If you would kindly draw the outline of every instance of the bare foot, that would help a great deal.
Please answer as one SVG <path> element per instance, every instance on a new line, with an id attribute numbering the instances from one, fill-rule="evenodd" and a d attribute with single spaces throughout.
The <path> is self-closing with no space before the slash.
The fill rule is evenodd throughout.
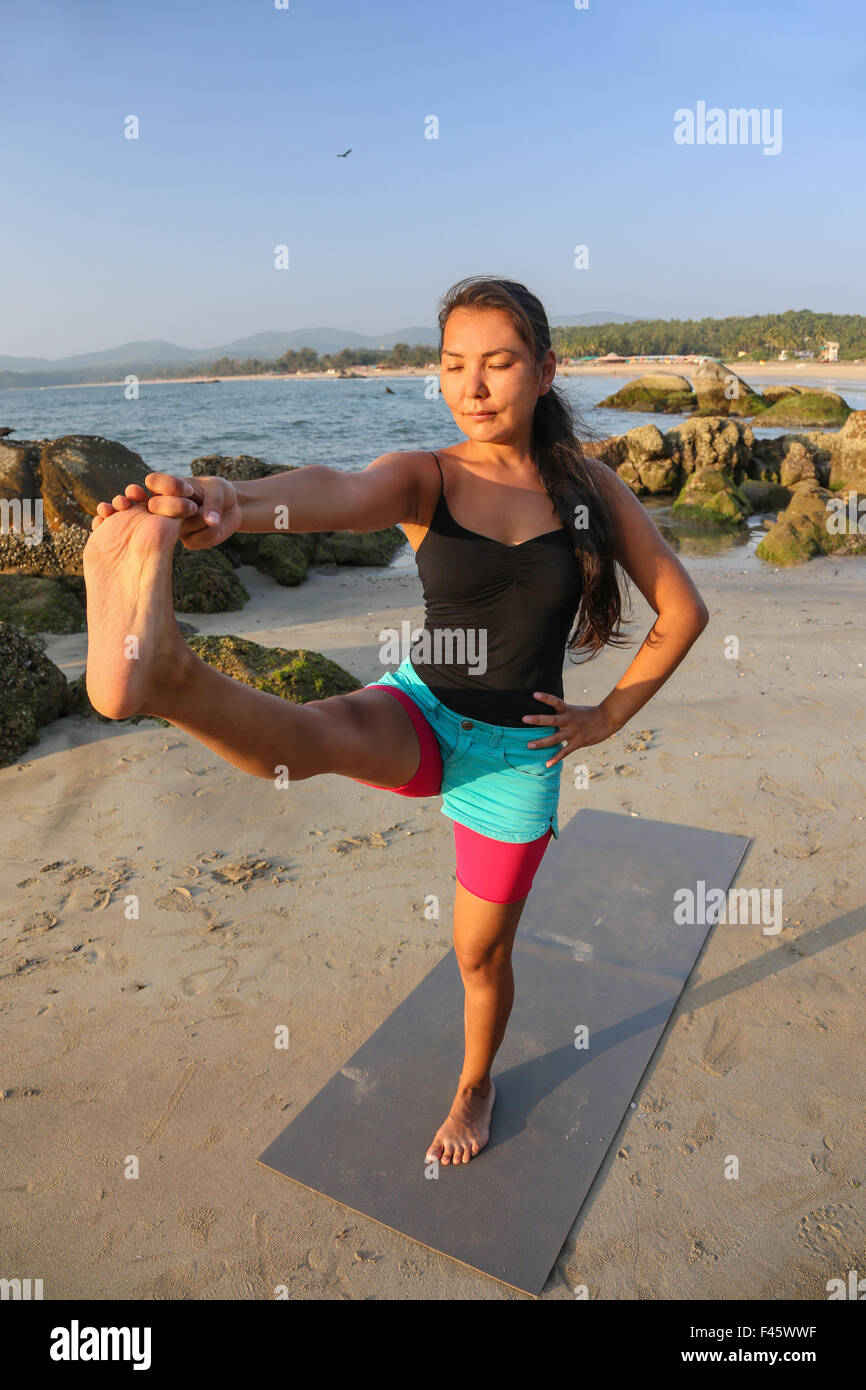
<path id="1" fill-rule="evenodd" d="M 488 1088 L 460 1086 L 448 1116 L 437 1132 L 427 1152 L 425 1162 L 437 1159 L 444 1165 L 466 1163 L 486 1146 L 489 1138 L 489 1126 L 495 1095 L 495 1086 L 490 1082 Z"/>
<path id="2" fill-rule="evenodd" d="M 110 510 L 93 529 L 82 554 L 86 589 L 88 640 L 86 687 L 92 705 L 107 718 L 122 719 L 138 713 L 158 713 L 159 694 L 182 680 L 191 655 L 175 622 L 171 591 L 172 557 L 183 519 L 152 514 L 145 505 L 116 497 L 117 510 Z"/>

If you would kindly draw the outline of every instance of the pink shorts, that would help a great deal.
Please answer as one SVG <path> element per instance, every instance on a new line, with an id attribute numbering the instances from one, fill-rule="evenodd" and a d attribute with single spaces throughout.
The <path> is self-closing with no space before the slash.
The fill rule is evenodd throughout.
<path id="1" fill-rule="evenodd" d="M 519 901 L 528 894 L 552 833 L 551 827 L 537 839 L 523 843 L 511 843 L 490 838 L 460 823 L 453 820 L 456 855 L 456 872 L 459 882 L 474 895 L 495 903 L 509 903 Z M 368 687 L 386 690 L 402 704 L 412 719 L 421 747 L 420 765 L 412 778 L 405 786 L 386 789 L 402 795 L 417 797 L 437 795 L 440 789 L 443 769 L 441 752 L 435 733 L 416 703 L 402 690 L 390 685 L 373 685 Z M 351 778 L 364 785 L 379 787 L 362 779 Z"/>

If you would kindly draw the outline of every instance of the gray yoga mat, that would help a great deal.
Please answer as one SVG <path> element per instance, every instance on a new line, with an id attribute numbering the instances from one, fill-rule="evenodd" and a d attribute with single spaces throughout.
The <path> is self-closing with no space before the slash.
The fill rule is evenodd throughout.
<path id="1" fill-rule="evenodd" d="M 489 1145 L 468 1164 L 438 1167 L 438 1178 L 423 1161 L 428 1145 L 451 1105 L 462 1063 L 463 990 L 453 949 L 442 959 L 260 1156 L 260 1163 L 364 1216 L 529 1294 L 539 1294 L 638 1086 L 717 914 L 697 912 L 694 924 L 676 925 L 677 890 L 729 890 L 750 841 L 744 836 L 585 809 L 577 814 L 548 849 L 525 907 L 513 950 L 516 996 L 509 1026 L 492 1071 L 497 1093 Z M 588 1048 L 575 1047 L 576 1029 L 589 1028 Z"/>

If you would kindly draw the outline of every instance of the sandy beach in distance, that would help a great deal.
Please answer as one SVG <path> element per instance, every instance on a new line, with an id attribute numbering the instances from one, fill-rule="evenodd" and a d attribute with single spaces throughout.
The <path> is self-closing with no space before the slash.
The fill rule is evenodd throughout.
<path id="1" fill-rule="evenodd" d="M 764 362 L 749 362 L 737 361 L 724 364 L 740 375 L 757 380 L 776 381 L 781 376 L 794 382 L 809 379 L 818 384 L 844 378 L 852 383 L 866 382 L 866 362 L 847 362 L 825 363 L 768 360 Z M 557 365 L 557 376 L 591 376 L 596 375 L 632 377 L 659 371 L 690 376 L 694 368 L 693 363 L 606 363 L 578 365 Z M 217 379 L 229 381 L 252 380 L 306 380 L 340 378 L 326 371 L 292 373 L 239 374 Z M 380 371 L 373 368 L 355 367 L 349 369 L 359 376 L 373 378 L 426 376 L 440 371 L 438 364 L 431 367 L 390 368 Z M 199 376 L 179 378 L 139 377 L 141 385 L 213 383 L 214 376 Z M 112 382 L 72 383 L 42 389 L 73 389 L 77 386 L 102 385 L 123 386 L 127 383 L 121 380 Z"/>
<path id="2" fill-rule="evenodd" d="M 46 1298 L 271 1299 L 280 1284 L 296 1299 L 518 1299 L 518 1293 L 265 1170 L 254 1160 L 450 948 L 454 879 L 452 826 L 435 799 L 412 801 L 329 774 L 280 790 L 240 773 L 183 732 L 151 722 L 107 724 L 76 718 L 56 721 L 22 761 L 0 771 L 7 880 L 0 915 L 11 940 L 2 969 L 5 1256 L 8 1267 L 44 1280 Z M 664 689 L 610 742 L 565 760 L 560 811 L 563 826 L 584 806 L 752 836 L 738 885 L 782 890 L 784 930 L 763 936 L 759 926 L 717 925 L 547 1284 L 543 1298 L 572 1299 L 579 1283 L 596 1299 L 826 1300 L 826 1280 L 866 1266 L 866 1124 L 862 1102 L 864 919 L 863 807 L 866 674 L 861 630 L 866 558 L 818 559 L 787 572 L 724 558 L 687 562 L 712 615 L 707 629 Z M 203 633 L 233 632 L 261 643 L 323 652 L 365 682 L 377 678 L 380 629 L 423 621 L 421 587 L 408 551 L 394 570 L 316 570 L 303 586 L 286 590 L 248 566 L 239 572 L 252 597 L 240 613 L 180 616 Z M 651 610 L 634 590 L 634 645 L 564 671 L 566 701 L 595 703 L 613 686 L 651 624 Z M 86 634 L 47 637 L 47 654 L 73 679 L 84 669 Z M 442 1097 L 430 1097 L 430 1136 L 442 1119 Z M 581 761 L 592 771 L 588 791 L 573 785 Z M 725 1159 L 739 1157 L 740 1181 L 725 1181 Z M 429 893 L 441 899 L 440 920 L 424 917 Z M 580 863 L 573 865 L 576 910 L 594 911 L 580 900 Z M 277 1026 L 290 1028 L 289 1050 L 274 1049 Z M 649 748 L 634 748 L 633 730 L 651 730 Z M 139 1178 L 123 1175 L 134 1155 Z"/>

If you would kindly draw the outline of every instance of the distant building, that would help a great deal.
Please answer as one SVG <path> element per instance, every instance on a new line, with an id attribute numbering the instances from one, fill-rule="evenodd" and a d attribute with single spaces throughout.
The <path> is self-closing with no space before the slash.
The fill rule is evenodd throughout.
<path id="1" fill-rule="evenodd" d="M 823 345 L 820 360 L 822 362 L 837 362 L 838 358 L 839 342 L 827 342 Z"/>
<path id="2" fill-rule="evenodd" d="M 783 362 L 788 360 L 788 355 L 786 350 L 781 350 L 779 354 L 778 360 Z"/>
<path id="3" fill-rule="evenodd" d="M 612 352 L 611 352 L 597 359 L 597 361 L 602 364 L 613 363 L 624 363 L 626 358 Z"/>

